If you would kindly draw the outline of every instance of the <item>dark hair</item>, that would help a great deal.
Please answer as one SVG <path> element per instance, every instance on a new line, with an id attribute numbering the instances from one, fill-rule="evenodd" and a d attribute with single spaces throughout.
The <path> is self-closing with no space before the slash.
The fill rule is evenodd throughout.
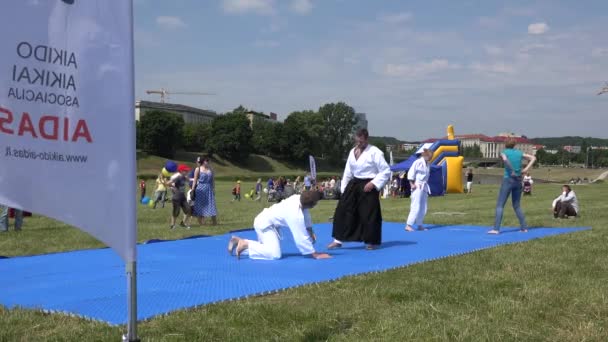
<path id="1" fill-rule="evenodd" d="M 207 156 L 198 156 L 196 160 L 197 165 L 198 164 L 202 164 L 206 161 L 209 161 L 209 157 Z"/>
<path id="2" fill-rule="evenodd" d="M 369 133 L 367 129 L 363 128 L 357 130 L 355 135 L 358 137 L 362 137 L 363 138 L 368 139 L 369 135 Z"/>
<path id="3" fill-rule="evenodd" d="M 570 192 L 571 191 L 571 187 L 569 185 L 565 184 L 561 187 L 563 187 L 567 188 L 567 191 Z"/>
<path id="4" fill-rule="evenodd" d="M 318 191 L 305 191 L 301 194 L 300 199 L 301 205 L 304 206 L 309 207 L 315 205 L 322 197 L 322 193 Z"/>
<path id="5" fill-rule="evenodd" d="M 515 147 L 516 143 L 517 143 L 515 139 L 511 138 L 510 138 L 506 140 L 505 147 L 511 149 Z"/>

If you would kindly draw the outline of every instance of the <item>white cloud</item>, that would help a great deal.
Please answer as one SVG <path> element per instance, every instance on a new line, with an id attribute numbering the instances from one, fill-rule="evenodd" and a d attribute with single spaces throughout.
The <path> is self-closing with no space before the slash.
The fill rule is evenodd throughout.
<path id="1" fill-rule="evenodd" d="M 457 69 L 460 67 L 456 64 L 451 64 L 448 60 L 444 59 L 434 59 L 429 62 L 425 62 L 414 64 L 386 64 L 383 71 L 385 75 L 392 76 L 412 77 L 421 76 L 437 72 L 442 71 L 453 69 Z"/>
<path id="2" fill-rule="evenodd" d="M 227 13 L 236 13 L 234 14 L 248 13 L 250 12 L 258 14 L 266 15 L 275 13 L 275 0 L 222 0 L 222 6 L 223 10 Z"/>
<path id="3" fill-rule="evenodd" d="M 183 22 L 181 18 L 176 16 L 160 16 L 155 19 L 157 20 L 156 21 L 157 25 L 165 29 L 176 29 L 185 28 L 187 25 Z"/>
<path id="4" fill-rule="evenodd" d="M 497 56 L 495 55 L 500 55 L 503 53 L 503 49 L 499 47 L 490 45 L 486 45 L 485 47 L 484 45 L 484 49 L 488 55 Z"/>
<path id="5" fill-rule="evenodd" d="M 390 14 L 380 15 L 379 18 L 380 21 L 390 24 L 397 24 L 406 22 L 411 20 L 413 16 L 410 12 L 399 12 L 401 13 Z"/>
<path id="6" fill-rule="evenodd" d="M 506 64 L 502 62 L 496 62 L 498 63 L 489 64 L 473 63 L 470 67 L 473 71 L 478 72 L 489 74 L 512 74 L 516 72 L 516 70 L 514 66 Z"/>
<path id="7" fill-rule="evenodd" d="M 278 41 L 270 40 L 256 40 L 253 44 L 253 46 L 261 48 L 272 48 L 280 46 L 280 44 Z"/>
<path id="8" fill-rule="evenodd" d="M 528 28 L 528 33 L 531 34 L 538 35 L 546 33 L 549 29 L 549 27 L 546 23 L 542 22 L 540 23 L 534 23 L 529 25 Z"/>
<path id="9" fill-rule="evenodd" d="M 608 48 L 594 48 L 592 51 L 592 57 L 608 57 Z"/>
<path id="10" fill-rule="evenodd" d="M 311 12 L 313 8 L 313 5 L 311 0 L 293 0 L 291 7 L 294 12 L 305 15 Z"/>

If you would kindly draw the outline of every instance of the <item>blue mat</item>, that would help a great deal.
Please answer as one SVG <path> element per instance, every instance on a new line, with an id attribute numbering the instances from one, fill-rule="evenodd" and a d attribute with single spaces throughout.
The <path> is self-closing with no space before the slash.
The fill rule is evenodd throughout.
<path id="1" fill-rule="evenodd" d="M 402 223 L 383 223 L 383 248 L 373 251 L 366 251 L 361 244 L 348 244 L 332 253 L 335 257 L 328 260 L 315 260 L 300 256 L 287 229 L 283 230 L 284 238 L 282 243 L 284 259 L 276 261 L 257 261 L 246 259 L 239 261 L 227 254 L 226 247 L 229 235 L 190 239 L 142 245 L 138 246 L 138 286 L 139 298 L 138 319 L 142 320 L 180 309 L 268 293 L 302 285 L 338 279 L 345 276 L 386 270 L 429 260 L 452 256 L 501 245 L 583 230 L 588 228 L 534 228 L 527 233 L 521 233 L 514 229 L 504 229 L 503 234 L 496 236 L 486 235 L 487 227 L 457 226 L 435 227 L 429 231 L 408 233 L 404 232 Z M 0 304 L 10 307 L 16 306 L 38 309 L 48 312 L 60 312 L 116 324 L 126 324 L 126 281 L 123 262 L 109 249 L 99 249 L 26 257 L 19 257 L 0 260 Z M 319 251 L 331 241 L 331 224 L 318 224 L 316 228 Z M 253 230 L 239 233 L 241 237 L 256 238 Z"/>

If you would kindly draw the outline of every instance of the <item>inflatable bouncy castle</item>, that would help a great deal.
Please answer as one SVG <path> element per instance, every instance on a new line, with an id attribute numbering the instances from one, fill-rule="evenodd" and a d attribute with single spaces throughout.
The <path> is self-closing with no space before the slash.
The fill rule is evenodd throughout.
<path id="1" fill-rule="evenodd" d="M 424 149 L 428 149 L 432 151 L 433 155 L 430 161 L 430 175 L 428 183 L 430 187 L 432 196 L 440 196 L 446 193 L 463 193 L 462 171 L 464 158 L 461 154 L 460 145 L 460 141 L 454 138 L 454 128 L 450 124 L 447 129 L 447 137 L 433 142 L 424 143 L 417 149 L 415 153 L 406 160 L 390 167 L 392 172 L 407 172 L 413 163 L 420 155 Z"/>

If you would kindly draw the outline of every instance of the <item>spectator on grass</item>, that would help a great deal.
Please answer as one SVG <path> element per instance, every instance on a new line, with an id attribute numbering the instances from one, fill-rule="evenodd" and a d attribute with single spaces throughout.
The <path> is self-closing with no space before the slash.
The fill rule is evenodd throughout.
<path id="1" fill-rule="evenodd" d="M 466 178 L 466 186 L 467 194 L 468 194 L 472 193 L 473 175 L 473 170 L 470 168 L 468 168 L 465 174 Z"/>
<path id="2" fill-rule="evenodd" d="M 166 197 L 167 191 L 166 187 L 167 185 L 167 180 L 161 172 L 158 176 L 156 180 L 155 198 L 154 199 L 153 209 L 157 209 L 156 208 L 159 202 L 161 203 L 161 207 L 164 208 L 165 206 Z"/>
<path id="3" fill-rule="evenodd" d="M 145 180 L 142 179 L 140 182 L 139 186 L 140 190 L 140 202 L 142 201 L 146 194 L 146 184 Z"/>
<path id="4" fill-rule="evenodd" d="M 184 216 L 179 226 L 190 229 L 189 223 L 191 215 L 191 209 L 187 202 L 187 196 L 186 198 L 185 188 L 188 181 L 187 175 L 190 168 L 185 165 L 178 165 L 178 172 L 173 175 L 170 179 L 170 184 L 172 192 L 172 201 L 173 209 L 171 219 L 171 224 L 170 229 L 174 229 L 175 227 L 176 220 L 180 213 L 180 208 L 183 212 Z"/>
<path id="5" fill-rule="evenodd" d="M 310 175 L 307 174 L 304 179 L 304 185 L 305 191 L 310 191 L 311 189 L 312 184 Z"/>
<path id="6" fill-rule="evenodd" d="M 256 199 L 255 197 L 256 202 L 261 200 L 262 186 L 262 180 L 263 179 L 259 178 L 256 183 L 255 190 Z"/>
<path id="7" fill-rule="evenodd" d="M 0 204 L 0 233 L 8 232 L 9 226 L 9 217 L 10 207 Z M 14 231 L 21 231 L 22 226 L 23 222 L 23 211 L 19 209 L 13 209 L 14 217 L 15 221 L 14 226 Z"/>
<path id="8" fill-rule="evenodd" d="M 194 197 L 193 216 L 197 217 L 199 224 L 203 226 L 205 217 L 211 217 L 213 226 L 217 224 L 217 210 L 215 196 L 215 186 L 214 175 L 209 163 L 209 157 L 198 157 L 196 162 L 198 166 L 194 172 Z"/>
<path id="9" fill-rule="evenodd" d="M 578 216 L 579 208 L 578 201 L 575 193 L 569 185 L 563 185 L 562 188 L 563 192 L 552 203 L 554 218 L 561 218 L 576 217 Z"/>
<path id="10" fill-rule="evenodd" d="M 232 202 L 237 201 L 239 201 L 240 203 L 241 197 L 241 181 L 239 180 L 237 180 L 236 184 L 233 189 L 232 191 L 233 197 L 234 195 Z"/>

